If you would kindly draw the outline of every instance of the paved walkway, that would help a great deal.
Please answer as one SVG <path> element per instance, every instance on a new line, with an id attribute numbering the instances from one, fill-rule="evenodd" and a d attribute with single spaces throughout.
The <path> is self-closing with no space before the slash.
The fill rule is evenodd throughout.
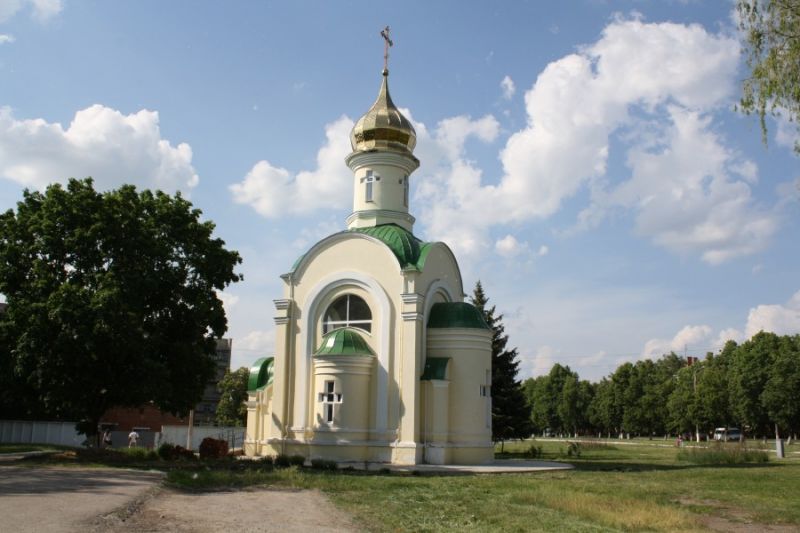
<path id="1" fill-rule="evenodd" d="M 85 523 L 96 516 L 114 511 L 141 497 L 158 485 L 163 478 L 163 473 L 120 469 L 94 468 L 88 469 L 69 467 L 35 467 L 0 466 L 0 531 L 19 532 L 70 532 L 82 530 Z"/>

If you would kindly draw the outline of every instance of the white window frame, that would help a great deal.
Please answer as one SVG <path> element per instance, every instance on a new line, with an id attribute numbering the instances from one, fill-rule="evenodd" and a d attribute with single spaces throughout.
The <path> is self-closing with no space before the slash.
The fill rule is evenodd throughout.
<path id="1" fill-rule="evenodd" d="M 363 180 L 365 183 L 365 202 L 374 202 L 374 183 L 380 179 L 372 170 L 368 170 L 365 177 Z"/>
<path id="2" fill-rule="evenodd" d="M 335 417 L 335 405 L 342 405 L 343 396 L 341 392 L 336 392 L 335 387 L 335 382 L 332 380 L 325 380 L 323 387 L 323 392 L 318 393 L 318 402 L 322 404 L 323 412 L 323 418 L 325 423 L 331 425 L 333 424 Z"/>
<path id="3" fill-rule="evenodd" d="M 360 296 L 348 293 L 333 300 L 326 310 L 323 316 L 323 320 L 322 329 L 323 335 L 333 330 L 345 327 L 355 327 L 363 330 L 368 333 L 371 333 L 372 319 L 372 312 L 367 303 Z M 350 320 L 350 299 L 353 297 L 359 298 L 370 311 L 370 319 Z M 345 320 L 327 320 L 328 313 L 328 309 L 342 297 L 347 297 L 346 303 Z"/>

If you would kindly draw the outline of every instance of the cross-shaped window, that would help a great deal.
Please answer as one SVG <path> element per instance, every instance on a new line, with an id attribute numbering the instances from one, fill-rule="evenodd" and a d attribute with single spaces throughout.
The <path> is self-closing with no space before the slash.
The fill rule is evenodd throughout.
<path id="1" fill-rule="evenodd" d="M 373 172 L 372 170 L 368 170 L 364 179 L 365 183 L 365 202 L 373 202 L 373 183 L 379 179 Z"/>
<path id="2" fill-rule="evenodd" d="M 318 395 L 318 401 L 323 405 L 324 419 L 326 423 L 333 423 L 334 419 L 334 405 L 342 403 L 342 393 L 338 392 L 335 392 L 335 385 L 334 381 L 324 381 L 324 392 L 320 392 Z"/>

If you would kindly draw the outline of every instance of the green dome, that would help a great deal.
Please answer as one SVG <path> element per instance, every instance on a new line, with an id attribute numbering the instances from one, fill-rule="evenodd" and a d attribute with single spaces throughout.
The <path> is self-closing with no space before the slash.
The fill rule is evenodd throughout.
<path id="1" fill-rule="evenodd" d="M 463 302 L 445 302 L 443 303 L 437 303 L 432 306 L 427 326 L 429 328 L 460 328 L 491 329 L 485 320 L 481 311 L 471 304 Z"/>
<path id="2" fill-rule="evenodd" d="M 274 361 L 274 357 L 265 357 L 257 360 L 251 367 L 248 382 L 247 391 L 254 391 L 259 390 L 272 383 L 273 379 L 274 367 L 273 365 Z"/>
<path id="3" fill-rule="evenodd" d="M 381 241 L 388 246 L 397 258 L 402 268 L 413 267 L 421 270 L 430 247 L 430 243 L 426 243 L 420 240 L 407 230 L 395 224 L 384 224 L 376 226 L 360 228 L 354 228 L 348 231 L 369 235 Z"/>
<path id="4" fill-rule="evenodd" d="M 321 344 L 314 354 L 314 357 L 337 356 L 356 356 L 367 357 L 374 356 L 374 352 L 360 334 L 354 328 L 340 328 L 329 332 L 323 336 Z"/>

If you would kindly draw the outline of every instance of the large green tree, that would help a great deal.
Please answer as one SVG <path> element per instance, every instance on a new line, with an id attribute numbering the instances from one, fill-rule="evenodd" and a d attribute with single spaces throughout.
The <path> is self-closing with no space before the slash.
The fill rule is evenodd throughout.
<path id="1" fill-rule="evenodd" d="M 41 410 L 51 415 L 79 420 L 78 429 L 87 435 L 95 434 L 99 419 L 110 406 L 136 406 L 149 402 L 166 411 L 185 414 L 201 398 L 205 385 L 214 372 L 215 339 L 225 332 L 227 325 L 224 310 L 216 292 L 241 278 L 234 270 L 240 260 L 238 253 L 226 249 L 222 240 L 213 237 L 214 223 L 201 220 L 201 212 L 179 195 L 171 196 L 162 192 L 138 191 L 132 185 L 104 193 L 94 190 L 92 179 L 70 180 L 66 187 L 51 185 L 44 193 L 26 191 L 16 209 L 0 214 L 0 292 L 7 298 L 8 310 L 0 318 L 7 359 L 0 370 L 13 373 L 8 379 L 23 383 L 32 392 Z"/>
<path id="2" fill-rule="evenodd" d="M 245 403 L 248 396 L 247 390 L 249 375 L 249 368 L 242 367 L 233 372 L 228 371 L 219 382 L 217 387 L 220 394 L 220 398 L 216 412 L 216 420 L 219 425 L 224 426 L 242 426 L 246 424 L 247 410 Z"/>
<path id="3" fill-rule="evenodd" d="M 767 374 L 767 380 L 760 397 L 762 404 L 775 428 L 776 438 L 780 438 L 780 429 L 783 429 L 791 437 L 800 427 L 800 335 L 784 336 L 778 339 L 777 351 L 774 355 L 773 363 Z"/>
<path id="4" fill-rule="evenodd" d="M 761 331 L 737 347 L 733 354 L 729 375 L 729 388 L 731 408 L 733 417 L 742 429 L 746 429 L 756 434 L 768 434 L 770 427 L 769 414 L 762 401 L 761 397 L 770 376 L 770 371 L 780 348 L 781 338 L 775 334 Z"/>
<path id="5" fill-rule="evenodd" d="M 800 82 L 800 0 L 738 0 L 739 23 L 744 39 L 744 49 L 751 75 L 743 80 L 743 94 L 740 105 L 741 110 L 747 114 L 756 113 L 760 119 L 763 138 L 766 143 L 766 115 L 780 116 L 795 124 L 798 133 L 800 133 Z M 795 151 L 800 154 L 800 140 L 795 145 Z"/>
<path id="6" fill-rule="evenodd" d="M 507 349 L 508 339 L 502 321 L 503 316 L 496 314 L 495 306 L 488 307 L 488 300 L 479 280 L 475 287 L 471 301 L 483 314 L 493 333 L 492 344 L 492 381 L 491 388 L 492 410 L 492 439 L 496 442 L 502 442 L 509 439 L 526 438 L 533 432 L 530 417 L 531 411 L 520 383 L 516 378 L 519 368 L 517 348 Z"/>

